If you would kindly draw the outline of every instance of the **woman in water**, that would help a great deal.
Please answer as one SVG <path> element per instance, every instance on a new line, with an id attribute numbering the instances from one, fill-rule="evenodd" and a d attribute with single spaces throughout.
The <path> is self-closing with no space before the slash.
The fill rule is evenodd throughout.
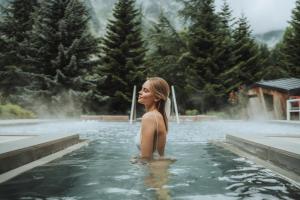
<path id="1" fill-rule="evenodd" d="M 136 144 L 140 152 L 140 161 L 147 161 L 148 165 L 148 176 L 146 176 L 144 181 L 146 186 L 152 188 L 156 188 L 157 199 L 170 199 L 169 190 L 163 187 L 168 183 L 169 175 L 168 168 L 176 159 L 164 158 L 165 153 L 165 149 L 168 127 L 168 120 L 167 115 L 170 113 L 166 113 L 165 107 L 171 106 L 168 97 L 170 92 L 168 83 L 163 79 L 158 77 L 154 77 L 148 79 L 143 85 L 141 90 L 139 92 L 138 103 L 145 105 L 146 112 L 142 117 L 140 133 L 136 136 Z"/>
<path id="2" fill-rule="evenodd" d="M 157 156 L 161 159 L 164 157 L 165 149 L 168 127 L 168 121 L 167 116 L 165 110 L 165 105 L 167 101 L 170 91 L 168 83 L 164 79 L 157 77 L 153 77 L 148 79 L 143 85 L 141 90 L 139 91 L 138 102 L 145 106 L 146 112 L 142 117 L 140 133 L 136 136 L 136 144 L 140 152 L 140 159 L 150 161 Z"/>

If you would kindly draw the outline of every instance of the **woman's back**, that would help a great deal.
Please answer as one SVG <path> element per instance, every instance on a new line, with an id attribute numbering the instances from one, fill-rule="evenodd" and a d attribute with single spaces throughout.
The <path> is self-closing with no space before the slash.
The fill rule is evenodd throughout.
<path id="1" fill-rule="evenodd" d="M 166 135 L 167 133 L 163 117 L 158 111 L 154 110 L 155 111 L 148 112 L 143 116 L 142 121 L 141 129 L 136 138 L 135 141 L 138 148 L 141 149 L 140 146 L 143 141 L 143 137 L 151 138 L 153 148 L 153 152 L 158 152 L 159 156 L 163 156 L 164 154 L 164 150 L 166 142 Z M 151 131 L 150 135 L 149 132 L 149 128 Z M 143 132 L 147 132 L 147 133 L 143 133 Z M 143 135 L 147 134 L 147 136 Z"/>

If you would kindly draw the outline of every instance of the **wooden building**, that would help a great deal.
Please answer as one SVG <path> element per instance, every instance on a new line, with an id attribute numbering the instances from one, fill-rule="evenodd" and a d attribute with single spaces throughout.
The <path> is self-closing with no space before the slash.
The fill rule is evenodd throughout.
<path id="1" fill-rule="evenodd" d="M 287 119 L 286 108 L 287 110 L 287 100 L 292 99 L 300 99 L 300 79 L 296 78 L 284 78 L 282 79 L 270 80 L 257 82 L 253 84 L 248 92 L 249 100 L 248 109 L 247 107 L 249 117 L 252 118 L 277 119 Z M 291 107 L 300 109 L 299 101 L 293 102 Z M 292 113 L 292 118 L 299 120 L 299 112 Z"/>

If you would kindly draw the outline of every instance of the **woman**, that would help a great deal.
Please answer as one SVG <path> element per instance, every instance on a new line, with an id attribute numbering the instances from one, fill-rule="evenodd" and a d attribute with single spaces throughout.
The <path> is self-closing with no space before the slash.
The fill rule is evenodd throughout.
<path id="1" fill-rule="evenodd" d="M 163 79 L 158 77 L 152 77 L 147 80 L 143 85 L 141 90 L 139 92 L 138 102 L 144 105 L 147 112 L 143 115 L 141 123 L 141 130 L 136 139 L 136 144 L 140 151 L 140 159 L 149 161 L 153 159 L 155 153 L 157 153 L 160 159 L 164 156 L 168 127 L 168 121 L 165 110 L 165 105 L 169 95 L 169 86 L 167 82 Z"/>
<path id="2" fill-rule="evenodd" d="M 148 161 L 148 176 L 145 177 L 145 186 L 158 189 L 156 191 L 157 199 L 170 199 L 169 190 L 164 187 L 168 183 L 169 175 L 168 169 L 171 164 L 177 160 L 169 158 L 164 158 L 165 149 L 168 127 L 168 121 L 165 108 L 166 103 L 170 105 L 169 98 L 168 100 L 169 92 L 169 86 L 167 82 L 163 79 L 158 77 L 154 77 L 148 79 L 143 85 L 141 90 L 139 92 L 138 102 L 144 105 L 147 112 L 143 115 L 141 123 L 141 129 L 140 133 L 136 136 L 136 144 L 140 151 L 140 161 Z M 157 157 L 158 155 L 158 159 L 152 159 Z"/>

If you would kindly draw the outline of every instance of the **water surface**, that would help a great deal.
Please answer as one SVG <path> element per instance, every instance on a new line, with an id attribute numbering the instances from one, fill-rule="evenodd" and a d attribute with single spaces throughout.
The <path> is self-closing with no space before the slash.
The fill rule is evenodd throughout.
<path id="1" fill-rule="evenodd" d="M 89 146 L 80 149 L 72 153 L 45 165 L 33 169 L 11 180 L 0 185 L 0 199 L 45 199 L 49 200 L 62 199 L 70 200 L 85 199 L 103 199 L 108 200 L 131 199 L 135 200 L 146 199 L 206 199 L 220 200 L 235 199 L 300 199 L 300 190 L 270 171 L 243 158 L 236 156 L 228 151 L 210 144 L 208 140 L 223 140 L 226 133 L 245 134 L 277 134 L 288 135 L 297 133 L 300 127 L 296 125 L 273 124 L 246 122 L 225 121 L 205 122 L 187 122 L 180 124 L 171 123 L 166 151 L 169 156 L 175 157 L 177 161 L 168 167 L 161 168 L 129 163 L 130 159 L 138 153 L 134 144 L 134 137 L 139 129 L 139 123 L 132 125 L 127 123 L 84 121 L 69 121 L 64 122 L 1 128 L 0 134 L 46 134 L 69 133 L 79 133 L 82 138 L 86 138 L 90 140 Z"/>

